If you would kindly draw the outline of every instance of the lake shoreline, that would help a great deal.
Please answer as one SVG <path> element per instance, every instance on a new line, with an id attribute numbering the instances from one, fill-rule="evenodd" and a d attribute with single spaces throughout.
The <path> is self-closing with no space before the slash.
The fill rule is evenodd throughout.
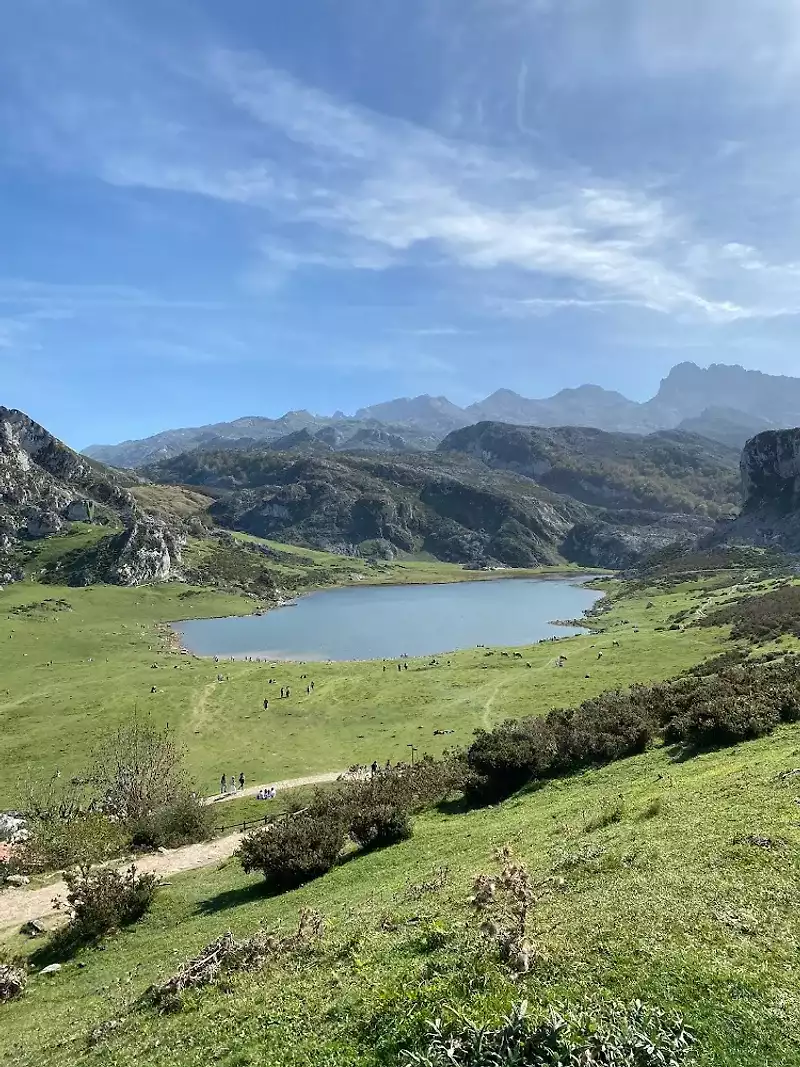
<path id="1" fill-rule="evenodd" d="M 531 627 L 546 627 L 548 632 L 540 636 L 522 639 L 504 634 L 502 638 L 495 639 L 483 634 L 482 640 L 459 643 L 459 629 L 474 622 L 474 616 L 467 622 L 457 613 L 464 608 L 456 603 L 452 622 L 455 645 L 399 653 L 395 651 L 362 655 L 333 654 L 328 651 L 280 649 L 259 647 L 247 649 L 224 650 L 224 641 L 214 650 L 197 648 L 198 640 L 187 635 L 187 628 L 211 623 L 240 622 L 262 619 L 274 620 L 278 607 L 293 607 L 301 609 L 315 598 L 335 596 L 339 610 L 343 593 L 362 594 L 368 590 L 377 594 L 379 590 L 401 592 L 407 589 L 442 589 L 463 590 L 467 585 L 483 589 L 493 585 L 499 588 L 512 578 L 539 586 L 560 582 L 565 588 L 582 588 L 598 576 L 596 572 L 581 572 L 567 571 L 532 574 L 518 571 L 509 573 L 494 572 L 491 576 L 475 580 L 469 579 L 455 582 L 441 581 L 353 584 L 303 591 L 284 604 L 272 606 L 268 609 L 260 608 L 250 613 L 177 620 L 168 623 L 174 639 L 180 649 L 197 658 L 227 662 L 255 661 L 269 663 L 325 663 L 329 662 L 376 663 L 443 655 L 467 650 L 473 647 L 521 648 L 546 640 L 563 640 L 592 631 L 588 619 L 596 600 L 581 611 L 580 622 L 574 612 L 565 619 L 552 620 L 546 617 L 530 622 Z M 485 605 L 477 605 L 485 613 L 479 618 L 482 625 L 498 625 L 497 619 L 492 616 L 492 603 L 488 602 L 488 617 Z M 517 599 L 516 611 L 510 614 L 516 620 L 519 613 L 530 609 L 530 601 L 523 605 Z M 324 632 L 337 633 L 340 628 L 334 620 Z M 401 604 L 392 606 L 402 616 L 409 608 Z M 572 632 L 550 633 L 553 628 L 564 629 Z M 450 621 L 442 621 L 440 626 L 448 626 Z M 433 640 L 438 640 L 441 634 L 438 630 Z M 601 593 L 591 590 L 599 600 Z M 413 638 L 408 646 L 413 649 Z M 581 605 L 573 604 L 573 609 Z"/>

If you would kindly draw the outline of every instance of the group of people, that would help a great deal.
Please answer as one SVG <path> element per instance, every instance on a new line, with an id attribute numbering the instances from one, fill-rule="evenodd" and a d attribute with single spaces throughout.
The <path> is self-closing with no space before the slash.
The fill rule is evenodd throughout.
<path id="1" fill-rule="evenodd" d="M 220 794 L 223 795 L 230 793 L 235 793 L 240 790 L 244 790 L 245 786 L 245 776 L 243 772 L 238 776 L 238 790 L 237 790 L 237 778 L 232 774 L 229 780 L 224 773 L 220 780 Z"/>
<path id="2" fill-rule="evenodd" d="M 257 800 L 271 800 L 276 798 L 276 787 L 274 786 L 260 788 L 257 794 Z"/>

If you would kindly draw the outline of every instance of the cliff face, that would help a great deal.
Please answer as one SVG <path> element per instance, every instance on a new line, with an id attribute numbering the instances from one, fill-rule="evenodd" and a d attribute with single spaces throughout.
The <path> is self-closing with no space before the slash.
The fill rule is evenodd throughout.
<path id="1" fill-rule="evenodd" d="M 743 506 L 739 517 L 718 531 L 715 542 L 730 545 L 746 544 L 761 547 L 770 547 L 793 553 L 800 553 L 800 428 L 764 432 L 747 441 L 741 459 Z"/>
<path id="2" fill-rule="evenodd" d="M 43 539 L 62 532 L 73 522 L 98 522 L 125 527 L 121 533 L 109 537 L 103 553 L 108 563 L 107 570 L 101 579 L 124 585 L 135 585 L 168 577 L 175 562 L 180 559 L 180 543 L 164 525 L 142 515 L 132 494 L 117 482 L 111 472 L 75 453 L 32 419 L 20 411 L 0 407 L 0 551 L 7 560 L 26 541 Z"/>
<path id="3" fill-rule="evenodd" d="M 800 512 L 800 428 L 787 430 L 765 431 L 748 441 L 742 453 L 741 466 L 744 501 L 743 514 L 763 510 L 779 515 L 786 515 L 792 512 Z"/>

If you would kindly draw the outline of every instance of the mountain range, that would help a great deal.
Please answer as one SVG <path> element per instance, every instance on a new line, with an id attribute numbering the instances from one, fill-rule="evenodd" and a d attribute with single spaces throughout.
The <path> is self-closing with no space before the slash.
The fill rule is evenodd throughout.
<path id="1" fill-rule="evenodd" d="M 462 408 L 444 397 L 421 396 L 395 399 L 359 409 L 354 415 L 319 416 L 304 410 L 290 411 L 276 420 L 256 415 L 194 428 L 169 429 L 147 438 L 114 445 L 91 445 L 83 453 L 114 467 L 136 467 L 168 459 L 195 448 L 235 448 L 260 447 L 304 430 L 337 450 L 387 447 L 369 439 L 370 432 L 387 432 L 396 439 L 389 447 L 394 451 L 432 449 L 451 431 L 483 421 L 542 427 L 583 426 L 618 432 L 645 434 L 666 429 L 683 429 L 741 449 L 747 439 L 764 430 L 800 424 L 800 378 L 775 376 L 733 365 L 713 364 L 705 369 L 687 361 L 674 367 L 662 381 L 655 397 L 641 403 L 593 384 L 563 390 L 546 399 L 528 399 L 508 389 L 500 389 L 481 401 Z M 334 429 L 334 439 L 318 432 Z"/>

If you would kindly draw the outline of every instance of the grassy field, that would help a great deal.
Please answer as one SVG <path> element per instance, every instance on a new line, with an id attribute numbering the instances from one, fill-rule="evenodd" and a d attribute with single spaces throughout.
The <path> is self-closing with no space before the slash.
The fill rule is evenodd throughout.
<path id="1" fill-rule="evenodd" d="M 421 753 L 468 742 L 475 728 L 580 700 L 605 689 L 670 676 L 720 649 L 726 633 L 718 629 L 657 631 L 677 611 L 715 600 L 701 583 L 670 592 L 642 593 L 619 604 L 601 620 L 605 633 L 560 640 L 520 649 L 521 659 L 474 649 L 442 657 L 431 667 L 428 658 L 409 660 L 407 672 L 376 662 L 301 665 L 209 661 L 177 653 L 166 620 L 251 612 L 252 600 L 174 584 L 130 590 L 111 587 L 64 588 L 20 582 L 0 593 L 0 806 L 12 805 L 29 767 L 41 775 L 58 769 L 68 776 L 82 767 L 100 736 L 133 712 L 150 714 L 157 723 L 169 723 L 188 750 L 190 768 L 203 791 L 215 792 L 221 774 L 244 774 L 253 783 L 343 769 L 355 764 L 408 758 L 410 744 Z M 452 574 L 447 565 L 405 562 L 380 575 L 388 580 L 443 580 Z M 287 684 L 292 691 L 289 700 L 274 699 Z M 556 668 L 556 653 L 567 655 L 566 667 Z M 435 738 L 436 730 L 454 730 L 454 734 Z M 305 693 L 311 679 L 315 692 Z"/>
<path id="2" fill-rule="evenodd" d="M 279 1065 L 283 1067 L 352 1067 L 396 1063 L 396 1048 L 422 1031 L 423 1021 L 453 1006 L 490 1020 L 521 996 L 536 1006 L 594 996 L 625 1000 L 636 998 L 681 1012 L 698 1037 L 697 1067 L 757 1067 L 800 1064 L 800 960 L 799 956 L 797 779 L 778 777 L 798 764 L 799 727 L 785 727 L 767 739 L 681 761 L 663 749 L 553 783 L 489 809 L 419 816 L 413 840 L 372 855 L 359 855 L 316 882 L 284 896 L 267 897 L 256 877 L 244 876 L 234 859 L 219 868 L 175 877 L 144 922 L 106 943 L 104 951 L 87 950 L 54 978 L 33 978 L 23 1001 L 1 1008 L 0 1061 L 16 1067 L 57 1067 L 87 1064 L 160 1067 Z M 320 909 L 327 921 L 326 938 L 310 956 L 276 962 L 260 973 L 241 975 L 190 996 L 182 1013 L 164 1016 L 134 1003 L 150 983 L 168 977 L 182 961 L 228 929 L 242 936 L 264 923 L 290 928 L 305 905 Z M 470 922 L 469 888 L 476 873 L 492 869 L 491 851 L 507 841 L 528 864 L 542 890 L 531 930 L 538 957 L 529 976 L 515 986 L 499 965 L 477 954 L 465 931 Z M 443 888 L 429 893 L 415 889 L 447 867 Z M 619 820 L 606 825 L 596 816 L 621 805 Z M 30 953 L 31 944 L 18 937 L 9 947 Z M 99 1037 L 90 1033 L 111 1019 L 115 1026 Z"/>

